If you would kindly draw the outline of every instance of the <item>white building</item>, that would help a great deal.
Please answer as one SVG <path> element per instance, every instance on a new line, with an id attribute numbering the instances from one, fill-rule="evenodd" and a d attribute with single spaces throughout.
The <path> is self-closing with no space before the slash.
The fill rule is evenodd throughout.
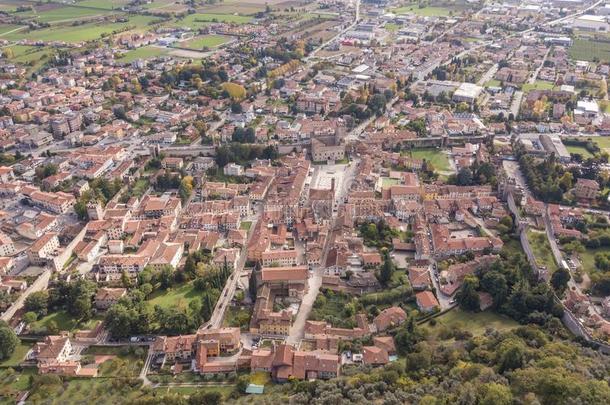
<path id="1" fill-rule="evenodd" d="M 465 102 L 471 104 L 475 102 L 478 98 L 482 92 L 483 88 L 475 84 L 469 83 L 462 83 L 454 93 L 452 99 L 457 102 Z"/>
<path id="2" fill-rule="evenodd" d="M 228 163 L 223 169 L 223 173 L 228 176 L 239 176 L 243 175 L 244 171 L 244 170 L 243 166 L 233 163 Z"/>
<path id="3" fill-rule="evenodd" d="M 594 15 L 583 15 L 575 19 L 573 23 L 573 28 L 585 31 L 608 31 L 609 26 L 607 20 L 606 16 Z"/>

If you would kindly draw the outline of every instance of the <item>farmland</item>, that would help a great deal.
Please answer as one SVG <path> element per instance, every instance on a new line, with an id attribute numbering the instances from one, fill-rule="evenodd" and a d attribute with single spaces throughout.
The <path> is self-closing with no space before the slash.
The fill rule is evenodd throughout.
<path id="1" fill-rule="evenodd" d="M 170 25 L 181 27 L 187 27 L 193 29 L 197 29 L 214 22 L 219 22 L 241 24 L 249 23 L 252 19 L 252 17 L 229 14 L 196 13 L 188 15 L 182 19 L 179 19 Z"/>
<path id="2" fill-rule="evenodd" d="M 105 15 L 111 13 L 111 10 L 98 9 L 82 7 L 63 6 L 55 7 L 48 7 L 48 4 L 40 7 L 34 5 L 34 9 L 35 10 L 21 13 L 16 13 L 18 16 L 26 18 L 31 18 L 41 22 L 50 23 L 57 23 L 63 21 L 68 21 Z"/>
<path id="3" fill-rule="evenodd" d="M 150 16 L 141 16 L 131 16 L 127 22 L 110 22 L 106 23 L 102 22 L 89 23 L 76 26 L 66 26 L 54 27 L 37 30 L 25 30 L 5 35 L 4 38 L 10 40 L 19 40 L 24 39 L 54 41 L 75 42 L 95 40 L 118 31 L 127 30 L 143 31 L 152 22 L 158 19 Z"/>

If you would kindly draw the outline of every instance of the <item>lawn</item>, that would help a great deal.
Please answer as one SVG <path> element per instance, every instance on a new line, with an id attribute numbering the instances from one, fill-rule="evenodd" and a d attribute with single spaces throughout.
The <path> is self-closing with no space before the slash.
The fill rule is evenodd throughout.
<path id="1" fill-rule="evenodd" d="M 402 25 L 400 25 L 393 23 L 386 23 L 384 27 L 388 32 L 395 32 L 399 30 L 401 26 Z"/>
<path id="2" fill-rule="evenodd" d="M 108 35 L 121 30 L 126 29 L 137 31 L 143 31 L 149 28 L 149 22 L 158 21 L 158 18 L 149 16 L 135 15 L 137 16 L 130 16 L 128 21 L 124 22 L 109 22 L 99 23 L 93 22 L 77 26 L 65 25 L 30 31 L 25 30 L 5 35 L 4 38 L 10 40 L 18 40 L 25 39 L 51 41 L 78 42 L 94 40 L 101 38 L 103 34 Z"/>
<path id="3" fill-rule="evenodd" d="M 194 287 L 192 283 L 188 283 L 163 291 L 164 290 L 159 290 L 152 293 L 148 301 L 151 306 L 155 306 L 158 305 L 165 308 L 174 306 L 185 307 L 194 299 L 200 295 L 200 294 Z"/>
<path id="4" fill-rule="evenodd" d="M 11 357 L 7 359 L 0 363 L 0 367 L 16 367 L 24 360 L 27 353 L 32 347 L 33 345 L 29 343 L 25 343 L 20 341 L 16 348 Z"/>
<path id="5" fill-rule="evenodd" d="M 110 10 L 116 9 L 121 7 L 129 3 L 129 0 L 83 0 L 74 4 L 77 6 L 94 8 Z"/>
<path id="6" fill-rule="evenodd" d="M 546 81 L 537 80 L 532 84 L 526 83 L 522 85 L 522 91 L 527 92 L 534 90 L 550 90 L 554 88 L 554 83 Z"/>
<path id="7" fill-rule="evenodd" d="M 606 247 L 603 247 L 594 249 L 588 248 L 582 253 L 579 253 L 579 259 L 582 265 L 582 270 L 590 274 L 599 271 L 595 265 L 595 260 L 594 258 L 597 253 L 610 253 L 610 249 Z"/>
<path id="8" fill-rule="evenodd" d="M 501 87 L 502 82 L 496 79 L 491 79 L 493 80 L 490 80 L 484 84 L 484 87 Z"/>
<path id="9" fill-rule="evenodd" d="M 397 185 L 400 184 L 400 180 L 386 177 L 383 177 L 382 180 L 382 188 L 388 188 L 393 185 Z"/>
<path id="10" fill-rule="evenodd" d="M 182 48 L 186 48 L 194 50 L 202 50 L 206 48 L 214 48 L 226 43 L 230 41 L 231 37 L 223 35 L 211 35 L 205 35 L 175 44 L 176 47 Z"/>
<path id="11" fill-rule="evenodd" d="M 121 62 L 129 63 L 135 60 L 140 59 L 145 59 L 152 58 L 164 55 L 167 53 L 167 50 L 163 48 L 151 46 L 145 46 L 147 47 L 142 47 L 126 52 L 122 57 L 118 59 Z"/>
<path id="12" fill-rule="evenodd" d="M 63 311 L 53 312 L 38 320 L 31 325 L 31 329 L 36 329 L 47 328 L 51 322 L 55 322 L 57 328 L 61 331 L 71 331 L 76 329 L 78 325 L 77 319 L 75 319 L 65 311 L 61 310 Z"/>
<path id="13" fill-rule="evenodd" d="M 243 330 L 247 329 L 250 322 L 252 310 L 250 308 L 244 307 L 244 308 L 231 305 L 227 309 L 223 321 L 223 326 L 230 327 L 239 327 Z"/>
<path id="14" fill-rule="evenodd" d="M 579 154 L 585 159 L 592 157 L 593 157 L 593 153 L 592 155 L 586 148 L 580 146 L 576 146 L 566 145 L 566 148 L 570 154 Z"/>
<path id="15" fill-rule="evenodd" d="M 13 404 L 17 402 L 13 401 L 7 401 L 7 399 L 14 396 L 20 391 L 25 391 L 29 389 L 30 385 L 30 377 L 37 374 L 37 368 L 27 368 L 20 371 L 5 369 L 0 369 L 0 403 L 5 404 Z"/>
<path id="16" fill-rule="evenodd" d="M 320 294 L 318 294 L 309 317 L 310 320 L 321 321 L 328 321 L 332 326 L 337 327 L 352 328 L 356 326 L 355 318 L 354 316 L 346 317 L 344 311 L 345 307 L 353 300 L 349 295 L 341 293 L 336 293 L 329 290 L 322 290 Z"/>
<path id="17" fill-rule="evenodd" d="M 600 148 L 601 149 L 607 151 L 605 152 L 610 152 L 610 137 L 606 136 L 597 136 L 595 137 L 591 137 L 592 141 L 596 143 Z"/>
<path id="18" fill-rule="evenodd" d="M 48 55 L 53 53 L 54 51 L 44 47 L 39 47 L 20 45 L 16 45 L 6 48 L 12 51 L 13 55 L 10 59 L 12 62 L 27 63 L 34 61 L 37 61 Z"/>
<path id="19" fill-rule="evenodd" d="M 426 148 L 422 149 L 415 149 L 403 152 L 406 155 L 410 155 L 411 151 L 413 159 L 424 159 L 428 162 L 432 163 L 434 168 L 439 171 L 450 171 L 451 167 L 449 163 L 448 156 L 443 150 L 434 148 Z"/>
<path id="20" fill-rule="evenodd" d="M 575 39 L 572 46 L 569 49 L 569 54 L 571 58 L 577 60 L 592 61 L 597 60 L 601 62 L 606 62 L 610 61 L 610 43 L 597 41 L 590 39 Z"/>
<path id="21" fill-rule="evenodd" d="M 0 24 L 0 36 L 8 32 L 16 29 L 23 26 L 8 24 Z"/>
<path id="22" fill-rule="evenodd" d="M 271 382 L 270 376 L 268 372 L 260 371 L 256 372 L 255 372 L 250 375 L 250 383 L 252 384 L 259 385 L 263 386 Z"/>
<path id="23" fill-rule="evenodd" d="M 461 328 L 465 329 L 475 336 L 479 336 L 483 334 L 488 327 L 499 331 L 503 331 L 515 328 L 519 326 L 517 322 L 509 318 L 491 311 L 487 311 L 474 313 L 464 311 L 458 308 L 456 308 L 436 318 L 436 325 L 432 327 L 428 321 L 425 327 L 432 332 L 439 328 L 442 324 L 452 329 Z"/>
<path id="24" fill-rule="evenodd" d="M 528 230 L 527 237 L 530 243 L 533 252 L 539 264 L 545 266 L 551 273 L 557 270 L 557 265 L 555 262 L 550 245 L 545 232 L 539 232 L 531 230 Z"/>
<path id="25" fill-rule="evenodd" d="M 251 228 L 252 223 L 251 221 L 242 221 L 240 224 L 240 229 L 249 231 L 248 230 Z"/>

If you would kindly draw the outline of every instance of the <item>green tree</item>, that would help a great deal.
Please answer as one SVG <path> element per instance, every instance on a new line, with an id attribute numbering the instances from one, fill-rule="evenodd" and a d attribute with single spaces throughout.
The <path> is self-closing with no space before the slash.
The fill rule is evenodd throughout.
<path id="1" fill-rule="evenodd" d="M 36 313 L 40 317 L 46 316 L 48 312 L 49 298 L 49 292 L 45 290 L 31 293 L 25 300 L 24 307 L 26 311 L 30 311 Z"/>
<path id="2" fill-rule="evenodd" d="M 13 329 L 8 326 L 4 321 L 0 321 L 0 360 L 4 360 L 10 358 L 12 355 L 19 342 L 19 340 L 16 334 Z"/>
<path id="3" fill-rule="evenodd" d="M 477 277 L 473 275 L 467 275 L 464 279 L 463 283 L 460 289 L 456 295 L 456 299 L 461 308 L 470 311 L 478 311 L 480 308 L 480 299 L 478 294 L 476 290 L 479 286 L 479 281 Z"/>
<path id="4" fill-rule="evenodd" d="M 511 405 L 513 402 L 513 396 L 511 392 L 509 387 L 496 383 L 492 382 L 490 383 L 484 384 L 480 387 L 479 391 L 480 395 L 479 405 Z"/>
<path id="5" fill-rule="evenodd" d="M 395 270 L 394 264 L 387 250 L 384 254 L 384 261 L 380 270 L 379 275 L 379 280 L 382 284 L 386 285 L 390 281 Z"/>
<path id="6" fill-rule="evenodd" d="M 567 287 L 568 283 L 571 278 L 570 272 L 567 269 L 561 268 L 554 272 L 551 278 L 551 284 L 554 289 L 559 292 L 563 292 Z"/>

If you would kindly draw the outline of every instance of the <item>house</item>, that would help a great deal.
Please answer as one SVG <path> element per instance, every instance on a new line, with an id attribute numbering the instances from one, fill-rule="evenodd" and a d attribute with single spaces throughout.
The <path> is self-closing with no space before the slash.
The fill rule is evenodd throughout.
<path id="1" fill-rule="evenodd" d="M 406 321 L 407 317 L 406 312 L 402 308 L 394 306 L 386 309 L 381 312 L 378 316 L 374 318 L 373 322 L 378 332 L 384 331 L 388 329 L 399 325 Z"/>
<path id="2" fill-rule="evenodd" d="M 416 299 L 417 305 L 420 311 L 425 312 L 433 312 L 440 308 L 440 305 L 437 299 L 431 291 L 422 291 L 417 293 L 416 294 Z"/>
<path id="3" fill-rule="evenodd" d="M 599 194 L 599 185 L 597 181 L 589 179 L 579 178 L 576 183 L 574 190 L 574 194 L 577 198 L 585 200 L 594 200 Z"/>
<path id="4" fill-rule="evenodd" d="M 106 310 L 111 306 L 115 304 L 123 297 L 127 295 L 127 289 L 123 288 L 109 288 L 103 287 L 98 290 L 96 294 L 94 299 L 95 307 L 100 310 Z"/>

